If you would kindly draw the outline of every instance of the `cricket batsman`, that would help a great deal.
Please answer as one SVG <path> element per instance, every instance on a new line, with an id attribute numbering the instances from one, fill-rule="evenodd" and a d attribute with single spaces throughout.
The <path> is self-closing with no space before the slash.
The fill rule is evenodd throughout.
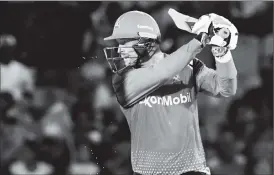
<path id="1" fill-rule="evenodd" d="M 133 169 L 135 175 L 201 175 L 210 174 L 210 171 L 206 164 L 205 155 L 201 139 L 198 118 L 197 93 L 203 92 L 216 97 L 230 97 L 235 95 L 237 87 L 237 71 L 234 64 L 231 52 L 237 46 L 238 34 L 236 27 L 228 20 L 223 17 L 216 14 L 212 14 L 204 15 L 198 19 L 192 28 L 192 32 L 196 34 L 193 39 L 170 54 L 163 53 L 160 49 L 161 34 L 158 25 L 154 19 L 146 13 L 138 11 L 130 11 L 121 15 L 117 20 L 114 27 L 112 35 L 104 39 L 117 41 L 119 47 L 108 47 L 104 48 L 106 58 L 111 68 L 114 73 L 112 81 L 114 91 L 122 111 L 126 118 L 131 132 L 131 161 Z M 216 60 L 216 70 L 210 69 L 201 61 L 195 57 L 207 44 L 212 48 L 212 52 Z"/>

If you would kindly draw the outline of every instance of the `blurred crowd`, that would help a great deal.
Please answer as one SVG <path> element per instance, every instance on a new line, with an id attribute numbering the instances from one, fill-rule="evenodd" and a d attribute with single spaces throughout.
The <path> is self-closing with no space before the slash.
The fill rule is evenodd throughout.
<path id="1" fill-rule="evenodd" d="M 162 34 L 162 40 L 161 47 L 164 52 L 171 53 L 194 36 L 176 28 L 167 13 L 171 7 L 191 16 L 198 17 L 203 14 L 212 12 L 225 16 L 236 24 L 240 33 L 238 48 L 232 52 L 238 72 L 238 89 L 235 97 L 226 99 L 219 99 L 200 94 L 199 101 L 200 126 L 208 163 L 213 175 L 269 175 L 273 173 L 273 28 L 273 2 L 248 1 L 244 2 L 205 2 L 194 1 L 170 2 L 158 1 L 92 2 L 33 2 L 1 2 L 0 7 L 0 67 L 1 72 L 0 87 L 0 115 L 1 175 L 37 174 L 46 175 L 78 175 L 76 174 L 128 175 L 132 173 L 130 161 L 130 132 L 126 120 L 120 110 L 111 86 L 111 72 L 104 57 L 103 48 L 114 43 L 104 43 L 103 38 L 110 35 L 115 21 L 122 13 L 131 10 L 140 10 L 151 14 L 159 24 Z M 208 67 L 215 68 L 215 63 L 209 49 L 205 48 L 198 56 Z"/>

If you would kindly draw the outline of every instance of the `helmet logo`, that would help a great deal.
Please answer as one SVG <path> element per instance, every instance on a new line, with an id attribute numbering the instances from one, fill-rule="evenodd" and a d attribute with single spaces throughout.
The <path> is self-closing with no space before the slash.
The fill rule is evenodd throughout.
<path id="1" fill-rule="evenodd" d="M 152 31 L 153 31 L 153 28 L 149 26 L 139 25 L 138 23 L 137 28 L 144 29 L 148 29 Z"/>

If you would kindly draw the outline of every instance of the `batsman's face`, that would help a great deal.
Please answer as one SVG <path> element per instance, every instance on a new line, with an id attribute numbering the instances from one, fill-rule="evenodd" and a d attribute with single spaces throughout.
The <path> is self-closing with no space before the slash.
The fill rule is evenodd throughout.
<path id="1" fill-rule="evenodd" d="M 127 66 L 131 64 L 137 60 L 138 56 L 133 47 L 133 45 L 134 45 L 138 43 L 138 40 L 122 39 L 121 39 L 117 40 L 117 41 L 119 45 L 118 52 L 120 54 L 124 61 L 126 67 Z"/>

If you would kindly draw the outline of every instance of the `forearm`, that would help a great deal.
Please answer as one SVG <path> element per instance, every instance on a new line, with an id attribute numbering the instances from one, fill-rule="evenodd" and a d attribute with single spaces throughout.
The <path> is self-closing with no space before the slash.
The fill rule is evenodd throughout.
<path id="1" fill-rule="evenodd" d="M 218 78 L 217 78 L 220 91 L 220 95 L 225 96 L 223 97 L 228 97 L 236 94 L 237 86 L 237 71 L 231 54 L 230 51 L 224 56 L 228 58 L 224 58 L 225 61 L 224 62 L 220 62 L 216 60 L 216 66 Z"/>
<path id="2" fill-rule="evenodd" d="M 164 59 L 157 64 L 153 69 L 155 69 L 153 71 L 157 72 L 157 73 L 159 80 L 165 80 L 170 78 L 174 76 L 183 70 L 194 57 L 202 50 L 201 43 L 196 39 L 192 39 L 190 42 L 184 45 L 171 54 L 165 59 Z"/>

